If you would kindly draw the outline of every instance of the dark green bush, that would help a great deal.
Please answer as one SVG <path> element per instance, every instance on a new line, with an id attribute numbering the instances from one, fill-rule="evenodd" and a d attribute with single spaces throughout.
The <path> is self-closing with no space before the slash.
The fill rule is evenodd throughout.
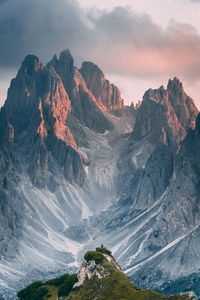
<path id="1" fill-rule="evenodd" d="M 98 252 L 100 252 L 111 256 L 112 254 L 112 252 L 106 248 L 104 247 L 97 247 L 96 250 Z"/>
<path id="2" fill-rule="evenodd" d="M 61 285 L 66 279 L 67 281 L 67 279 L 69 275 L 70 274 L 65 274 L 63 275 L 62 275 L 59 277 L 49 280 L 44 284 L 47 284 L 57 286 Z"/>
<path id="3" fill-rule="evenodd" d="M 78 281 L 77 276 L 76 274 L 71 274 L 73 275 L 69 275 L 67 279 L 64 281 L 63 285 L 59 288 L 58 293 L 58 295 L 59 297 L 64 296 L 68 296 L 72 289 L 74 284 Z"/>
<path id="4" fill-rule="evenodd" d="M 89 251 L 84 255 L 84 259 L 87 261 L 89 261 L 94 260 L 96 264 L 99 264 L 103 261 L 104 257 L 102 253 L 95 251 Z"/>
<path id="5" fill-rule="evenodd" d="M 31 284 L 24 289 L 19 292 L 18 292 L 17 296 L 18 296 L 20 300 L 43 300 L 43 297 L 48 293 L 48 289 L 44 287 L 42 287 L 42 281 L 35 281 L 35 282 Z"/>

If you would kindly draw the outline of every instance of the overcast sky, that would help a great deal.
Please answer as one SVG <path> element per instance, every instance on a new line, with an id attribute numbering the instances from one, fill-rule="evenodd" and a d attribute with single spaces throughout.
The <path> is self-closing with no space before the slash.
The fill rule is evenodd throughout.
<path id="1" fill-rule="evenodd" d="M 84 0 L 77 1 L 61 0 L 0 0 L 0 104 L 4 102 L 11 78 L 15 76 L 22 61 L 27 54 L 37 54 L 45 64 L 54 55 L 67 48 L 70 50 L 75 60 L 75 64 L 79 67 L 82 61 L 90 60 L 98 64 L 108 78 L 119 86 L 126 103 L 135 102 L 141 99 L 146 89 L 159 87 L 161 85 L 166 85 L 169 78 L 176 76 L 180 78 L 184 85 L 186 92 L 193 97 L 198 107 L 200 102 L 200 0 Z"/>

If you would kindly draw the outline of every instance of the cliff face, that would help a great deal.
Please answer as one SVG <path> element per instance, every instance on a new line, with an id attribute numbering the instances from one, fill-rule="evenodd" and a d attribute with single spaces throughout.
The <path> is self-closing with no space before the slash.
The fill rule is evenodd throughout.
<path id="1" fill-rule="evenodd" d="M 0 181 L 0 222 L 1 226 L 0 237 L 0 255 L 7 257 L 14 255 L 12 248 L 17 249 L 17 241 L 22 235 L 22 229 L 26 213 L 25 202 L 31 197 L 26 192 L 23 186 L 26 180 L 31 182 L 32 189 L 43 189 L 55 193 L 61 183 L 61 178 L 65 177 L 66 183 L 82 186 L 85 180 L 85 159 L 79 150 L 79 146 L 88 146 L 85 132 L 85 128 L 101 133 L 113 128 L 112 124 L 103 114 L 96 104 L 96 100 L 92 94 L 87 88 L 83 78 L 79 72 L 74 66 L 73 59 L 69 51 L 63 51 L 58 61 L 55 56 L 46 68 L 35 55 L 28 55 L 23 62 L 16 77 L 12 81 L 8 93 L 8 97 L 0 113 L 0 164 L 1 168 Z M 77 211 L 78 215 L 80 211 L 78 207 Z"/>
<path id="2" fill-rule="evenodd" d="M 0 253 L 1 257 L 0 280 L 0 298 L 12 299 L 14 292 L 19 286 L 37 278 L 49 278 L 50 274 L 60 272 L 68 265 L 69 269 L 75 266 L 83 249 L 105 243 L 112 249 L 123 268 L 138 285 L 159 289 L 165 284 L 179 280 L 183 276 L 189 281 L 199 269 L 199 233 L 200 229 L 199 208 L 199 179 L 200 167 L 199 158 L 200 136 L 198 112 L 191 98 L 186 95 L 182 85 L 178 79 L 169 80 L 167 89 L 148 90 L 145 94 L 142 103 L 135 110 L 132 106 L 123 108 L 119 92 L 106 79 L 97 66 L 90 63 L 84 63 L 80 71 L 74 65 L 73 59 L 69 51 L 64 51 L 45 66 L 41 62 L 36 56 L 31 55 L 26 57 L 16 77 L 11 83 L 6 102 L 0 113 Z"/>
<path id="3" fill-rule="evenodd" d="M 96 64 L 95 64 L 91 62 L 83 62 L 80 71 L 85 81 L 88 88 L 92 93 L 95 97 L 98 105 L 101 109 L 109 111 L 111 110 L 122 109 L 124 105 L 122 100 L 120 91 L 116 86 L 112 84 L 107 80 L 106 79 L 103 73 Z"/>
<path id="4" fill-rule="evenodd" d="M 74 66 L 74 62 L 72 57 L 69 51 L 65 49 L 60 55 L 59 60 L 55 55 L 53 58 L 47 65 L 48 69 L 49 68 L 53 67 L 60 77 L 64 85 L 66 91 L 71 101 L 72 112 L 74 116 L 78 119 L 81 124 L 97 132 L 102 133 L 113 128 L 112 124 L 107 120 L 101 111 L 98 106 L 98 102 L 94 96 L 91 92 L 87 87 L 85 81 L 82 76 L 78 69 Z"/>
<path id="5" fill-rule="evenodd" d="M 52 157 L 57 162 L 60 167 L 64 167 L 63 171 L 67 180 L 72 181 L 83 182 L 84 173 L 80 156 L 77 151 L 77 146 L 68 126 L 68 116 L 71 112 L 71 103 L 60 78 L 54 69 L 49 70 L 43 65 L 37 57 L 33 56 L 27 56 L 22 65 L 16 77 L 12 82 L 8 92 L 8 97 L 1 113 L 6 121 L 13 125 L 14 134 L 14 142 L 18 155 L 25 165 L 31 180 L 37 185 L 42 186 L 49 183 L 53 180 Z"/>
<path id="6" fill-rule="evenodd" d="M 142 103 L 138 109 L 136 124 L 133 133 L 133 139 L 141 140 L 143 138 L 150 135 L 153 142 L 159 140 L 160 142 L 170 146 L 174 146 L 178 144 L 185 136 L 189 128 L 194 128 L 197 115 L 198 111 L 193 102 L 192 99 L 187 96 L 183 89 L 183 86 L 177 78 L 172 79 L 174 80 L 170 80 L 166 91 L 163 86 L 156 90 L 151 89 L 146 92 Z"/>

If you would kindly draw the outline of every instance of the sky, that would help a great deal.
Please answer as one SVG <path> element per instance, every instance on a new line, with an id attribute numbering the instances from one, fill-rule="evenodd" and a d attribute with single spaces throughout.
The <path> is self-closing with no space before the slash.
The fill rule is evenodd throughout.
<path id="1" fill-rule="evenodd" d="M 157 88 L 162 85 L 166 86 L 169 78 L 178 77 L 183 83 L 185 90 L 195 101 L 196 105 L 200 108 L 200 0 L 87 0 L 0 0 L 0 106 L 4 103 L 11 78 L 15 77 L 18 70 L 26 54 L 35 54 L 45 63 L 51 59 L 54 54 L 58 54 L 65 49 L 70 49 L 76 64 L 79 68 L 84 60 L 94 61 L 103 71 L 107 78 L 119 87 L 126 104 L 135 103 L 142 99 L 144 92 L 150 88 Z"/>

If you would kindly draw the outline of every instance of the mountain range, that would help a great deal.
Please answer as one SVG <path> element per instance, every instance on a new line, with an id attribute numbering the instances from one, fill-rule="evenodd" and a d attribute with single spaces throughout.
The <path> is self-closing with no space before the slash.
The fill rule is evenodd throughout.
<path id="1" fill-rule="evenodd" d="M 137 107 L 124 105 L 119 89 L 108 81 L 98 66 L 91 62 L 84 62 L 79 70 L 75 65 L 70 50 L 64 50 L 59 57 L 55 56 L 46 66 L 35 55 L 28 55 L 24 60 L 15 78 L 11 81 L 6 101 L 0 112 L 0 298 L 5 299 L 14 299 L 17 291 L 36 279 L 48 279 L 55 275 L 63 274 L 63 270 L 72 271 L 76 269 L 81 257 L 86 250 L 104 244 L 111 249 L 122 268 L 137 285 L 143 288 L 152 288 L 165 294 L 193 290 L 200 297 L 200 289 L 198 284 L 200 280 L 200 253 L 199 244 L 200 222 L 199 202 L 200 162 L 199 154 L 200 144 L 200 116 L 192 99 L 185 93 L 182 83 L 176 78 L 169 80 L 166 90 L 163 86 L 155 90 L 149 89 L 144 95 L 142 102 Z"/>

